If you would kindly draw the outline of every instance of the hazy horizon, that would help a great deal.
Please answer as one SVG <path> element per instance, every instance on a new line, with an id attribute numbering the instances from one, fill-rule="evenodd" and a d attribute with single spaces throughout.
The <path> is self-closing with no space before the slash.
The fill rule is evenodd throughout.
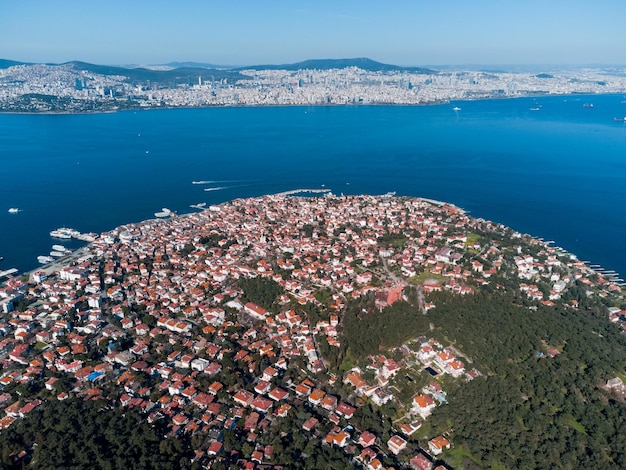
<path id="1" fill-rule="evenodd" d="M 0 7 L 0 57 L 34 63 L 60 63 L 76 60 L 101 64 L 165 64 L 176 61 L 188 61 L 226 66 L 293 63 L 314 58 L 346 58 L 367 57 L 386 64 L 435 67 L 481 64 L 494 67 L 515 64 L 534 66 L 587 66 L 591 65 L 618 66 L 626 64 L 626 37 L 623 33 L 623 19 L 626 15 L 626 1 L 608 0 L 594 4 L 581 0 L 527 1 L 523 5 L 516 3 L 466 2 L 459 0 L 426 3 L 402 0 L 386 4 L 375 2 L 348 0 L 339 3 L 326 0 L 311 2 L 277 0 L 268 4 L 249 0 L 233 3 L 189 0 L 175 6 L 163 0 L 128 2 L 113 0 L 104 5 L 85 2 L 32 0 L 28 2 L 3 2 Z"/>

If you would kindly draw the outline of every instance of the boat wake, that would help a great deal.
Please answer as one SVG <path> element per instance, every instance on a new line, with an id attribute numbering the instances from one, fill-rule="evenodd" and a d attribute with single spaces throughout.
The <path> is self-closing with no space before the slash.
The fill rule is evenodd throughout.
<path id="1" fill-rule="evenodd" d="M 204 191 L 208 192 L 211 191 L 216 191 L 230 188 L 228 186 L 224 186 L 222 187 L 218 187 L 204 188 Z"/>
<path id="2" fill-rule="evenodd" d="M 198 181 L 192 181 L 192 184 L 197 185 L 215 184 L 224 183 L 232 183 L 241 182 L 237 180 L 200 180 Z"/>

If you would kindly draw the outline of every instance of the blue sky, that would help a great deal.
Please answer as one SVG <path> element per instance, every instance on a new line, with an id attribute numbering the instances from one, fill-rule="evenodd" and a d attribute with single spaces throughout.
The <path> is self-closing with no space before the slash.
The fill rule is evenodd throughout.
<path id="1" fill-rule="evenodd" d="M 368 57 L 383 62 L 404 65 L 482 64 L 626 64 L 626 0 L 528 0 L 524 1 L 494 0 L 401 0 L 397 1 L 341 0 L 328 1 L 244 0 L 217 1 L 205 0 L 109 0 L 105 2 L 86 0 L 0 0 L 0 58 L 38 62 L 59 62 L 78 60 L 106 64 L 155 64 L 173 61 L 194 61 L 225 65 L 289 63 L 312 58 Z"/>

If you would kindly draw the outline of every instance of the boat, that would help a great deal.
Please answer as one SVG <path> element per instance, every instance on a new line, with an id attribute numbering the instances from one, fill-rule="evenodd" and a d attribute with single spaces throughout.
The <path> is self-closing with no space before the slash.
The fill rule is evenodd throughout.
<path id="1" fill-rule="evenodd" d="M 71 239 L 72 237 L 71 233 L 70 232 L 71 229 L 63 228 L 58 228 L 60 229 L 53 230 L 50 232 L 50 236 L 55 238 L 64 239 Z"/>
<path id="2" fill-rule="evenodd" d="M 528 109 L 531 111 L 538 111 L 541 109 L 538 107 L 532 107 Z"/>
<path id="3" fill-rule="evenodd" d="M 584 103 L 582 107 L 586 109 L 590 109 L 593 108 L 594 105 L 591 103 Z"/>
<path id="4" fill-rule="evenodd" d="M 19 209 L 17 208 L 9 208 L 8 211 L 10 213 L 18 213 L 19 211 Z"/>
<path id="5" fill-rule="evenodd" d="M 50 256 L 54 258 L 59 258 L 65 256 L 65 252 L 55 251 L 54 250 L 50 252 Z"/>
<path id="6" fill-rule="evenodd" d="M 617 117 L 613 119 L 615 120 L 613 121 L 618 122 L 626 122 L 626 117 L 620 118 Z"/>
<path id="7" fill-rule="evenodd" d="M 453 106 L 453 111 L 459 111 L 462 109 L 459 107 L 455 106 L 454 108 Z"/>
<path id="8" fill-rule="evenodd" d="M 50 256 L 38 256 L 37 258 L 38 262 L 42 264 L 46 264 L 51 263 L 54 259 Z"/>
<path id="9" fill-rule="evenodd" d="M 54 250 L 65 254 L 71 253 L 73 251 L 61 245 L 56 244 L 52 246 L 53 251 Z"/>
<path id="10" fill-rule="evenodd" d="M 50 231 L 50 236 L 55 238 L 64 239 L 78 238 L 82 234 L 76 230 L 67 227 L 63 227 L 58 229 Z"/>

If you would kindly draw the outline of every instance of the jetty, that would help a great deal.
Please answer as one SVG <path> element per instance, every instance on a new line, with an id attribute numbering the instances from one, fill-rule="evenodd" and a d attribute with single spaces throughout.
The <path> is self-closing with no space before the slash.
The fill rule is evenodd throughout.
<path id="1" fill-rule="evenodd" d="M 14 274 L 18 272 L 18 269 L 16 268 L 10 268 L 10 269 L 2 271 L 0 271 L 0 279 L 2 279 L 9 276 Z"/>

